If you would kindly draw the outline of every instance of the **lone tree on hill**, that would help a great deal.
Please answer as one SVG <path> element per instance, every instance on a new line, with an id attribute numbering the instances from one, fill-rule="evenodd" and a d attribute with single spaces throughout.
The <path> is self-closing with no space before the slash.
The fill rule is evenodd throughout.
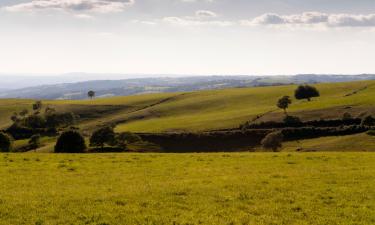
<path id="1" fill-rule="evenodd" d="M 92 99 L 95 97 L 95 92 L 91 90 L 89 91 L 88 92 L 88 96 L 91 100 Z"/>
<path id="2" fill-rule="evenodd" d="M 269 134 L 263 139 L 261 143 L 264 149 L 270 149 L 275 152 L 279 150 L 278 149 L 282 147 L 283 135 L 280 131 L 276 131 Z"/>
<path id="3" fill-rule="evenodd" d="M 0 132 L 0 152 L 9 152 L 11 149 L 12 141 L 9 135 L 5 134 L 7 133 Z"/>
<path id="4" fill-rule="evenodd" d="M 311 98 L 314 97 L 319 97 L 320 95 L 319 91 L 314 87 L 313 86 L 305 85 L 300 85 L 295 91 L 295 98 L 300 100 L 301 99 L 308 99 L 306 100 L 311 101 Z"/>
<path id="5" fill-rule="evenodd" d="M 101 147 L 102 151 L 104 149 L 104 145 L 107 144 L 113 146 L 115 143 L 115 133 L 112 127 L 107 126 L 99 129 L 93 132 L 92 136 L 90 138 L 90 146 L 92 146 Z"/>
<path id="6" fill-rule="evenodd" d="M 58 153 L 82 153 L 85 151 L 86 147 L 85 141 L 83 137 L 79 132 L 72 130 L 62 133 L 61 135 L 58 139 L 56 144 L 55 147 L 55 152 Z"/>
<path id="7" fill-rule="evenodd" d="M 287 115 L 287 111 L 286 110 L 292 102 L 292 101 L 289 96 L 283 96 L 283 97 L 279 99 L 277 103 L 277 107 L 284 110 L 285 115 Z"/>

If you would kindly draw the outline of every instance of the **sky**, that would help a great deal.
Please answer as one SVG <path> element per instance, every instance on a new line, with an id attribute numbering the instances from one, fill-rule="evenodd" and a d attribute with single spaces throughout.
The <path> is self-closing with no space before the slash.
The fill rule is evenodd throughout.
<path id="1" fill-rule="evenodd" d="M 375 73 L 375 0 L 200 0 L 0 0 L 0 74 L 58 74 L 74 72 L 102 73 L 143 74 L 235 75 L 276 75 L 309 73 L 328 74 L 348 74 Z"/>

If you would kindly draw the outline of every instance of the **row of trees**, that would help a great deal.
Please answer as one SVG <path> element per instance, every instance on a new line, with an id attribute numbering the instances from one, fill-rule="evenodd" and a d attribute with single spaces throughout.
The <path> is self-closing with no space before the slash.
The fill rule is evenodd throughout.
<path id="1" fill-rule="evenodd" d="M 122 150 L 126 150 L 129 144 L 137 143 L 143 140 L 137 135 L 130 132 L 116 133 L 114 132 L 113 127 L 107 126 L 94 131 L 89 140 L 90 144 L 90 147 L 97 149 L 102 152 L 104 152 L 107 145 L 110 148 L 118 148 Z M 79 153 L 84 152 L 87 148 L 86 143 L 84 138 L 79 131 L 75 130 L 69 130 L 62 133 L 60 137 L 59 137 L 55 146 L 55 153 Z"/>

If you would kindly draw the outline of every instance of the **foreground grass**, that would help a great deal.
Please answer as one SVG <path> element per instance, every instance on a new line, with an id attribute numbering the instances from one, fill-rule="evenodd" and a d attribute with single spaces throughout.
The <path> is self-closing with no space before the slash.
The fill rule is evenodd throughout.
<path id="1" fill-rule="evenodd" d="M 243 153 L 231 154 L 99 154 L 79 155 L 33 154 L 0 154 L 0 224 L 167 224 L 328 224 L 375 224 L 375 153 L 316 153 L 284 154 L 262 153 L 257 154 Z"/>

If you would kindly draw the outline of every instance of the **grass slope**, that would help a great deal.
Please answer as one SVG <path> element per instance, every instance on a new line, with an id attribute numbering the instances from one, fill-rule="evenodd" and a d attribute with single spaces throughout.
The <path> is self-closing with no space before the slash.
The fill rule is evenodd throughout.
<path id="1" fill-rule="evenodd" d="M 294 154 L 240 153 L 234 154 L 100 154 L 78 155 L 32 154 L 0 154 L 0 186 L 2 193 L 0 197 L 0 224 L 188 224 L 192 225 L 199 224 L 254 224 L 343 224 L 347 225 L 375 224 L 375 153 L 304 153 Z"/>
<path id="2" fill-rule="evenodd" d="M 45 104 L 53 105 L 62 110 L 70 110 L 89 115 L 80 125 L 82 129 L 91 130 L 100 124 L 113 123 L 120 124 L 116 131 L 153 132 L 178 131 L 199 131 L 237 127 L 242 123 L 252 119 L 259 115 L 266 115 L 262 119 L 281 119 L 282 113 L 275 106 L 277 99 L 285 95 L 294 96 L 295 85 L 284 86 L 249 88 L 241 88 L 182 93 L 151 94 L 135 96 L 77 101 L 46 101 Z M 295 100 L 289 110 L 293 114 L 299 115 L 306 119 L 312 118 L 316 119 L 321 117 L 326 118 L 339 116 L 345 111 L 349 111 L 356 115 L 362 114 L 368 111 L 375 112 L 375 81 L 361 81 L 356 82 L 325 84 L 316 84 L 321 93 L 321 97 L 311 102 Z M 0 128 L 10 123 L 8 117 L 14 110 L 30 105 L 31 101 L 25 100 L 0 100 Z"/>
<path id="3" fill-rule="evenodd" d="M 298 149 L 302 149 L 302 151 L 325 151 L 323 152 L 332 151 L 340 152 L 345 151 L 345 152 L 356 151 L 371 151 L 375 152 L 375 136 L 371 136 L 364 133 L 360 134 L 353 135 L 332 137 L 326 137 L 297 141 L 287 142 L 283 144 L 283 151 L 295 151 Z"/>

